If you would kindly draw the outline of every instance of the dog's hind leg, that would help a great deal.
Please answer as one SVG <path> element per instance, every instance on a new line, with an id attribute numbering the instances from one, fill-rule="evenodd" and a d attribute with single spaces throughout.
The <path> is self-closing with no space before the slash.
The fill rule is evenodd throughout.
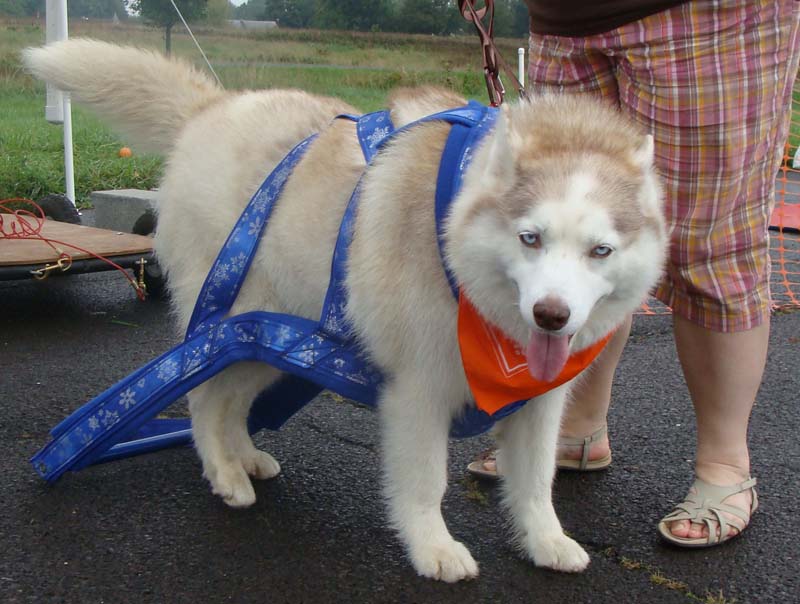
<path id="1" fill-rule="evenodd" d="M 280 473 L 280 466 L 272 456 L 255 448 L 246 428 L 246 420 L 252 402 L 257 395 L 280 376 L 280 371 L 262 363 L 244 362 L 234 365 L 192 391 L 189 395 L 189 406 L 192 418 L 193 439 L 203 466 L 204 475 L 212 485 L 212 492 L 222 497 L 227 504 L 233 507 L 246 507 L 255 503 L 255 493 L 249 476 L 261 479 L 270 478 Z"/>
<path id="2" fill-rule="evenodd" d="M 448 435 L 456 401 L 464 399 L 446 390 L 447 386 L 431 377 L 406 372 L 388 383 L 381 394 L 379 408 L 382 426 L 383 446 L 384 486 L 389 506 L 390 520 L 408 550 L 413 566 L 420 575 L 449 582 L 477 576 L 478 566 L 466 547 L 453 539 L 446 527 L 441 512 L 441 501 L 446 489 L 447 479 L 447 455 Z"/>
<path id="3" fill-rule="evenodd" d="M 565 385 L 530 401 L 520 410 L 499 423 L 496 438 L 499 446 L 497 463 L 503 477 L 504 502 L 510 511 L 519 542 L 536 565 L 568 572 L 584 571 L 589 562 L 589 557 L 579 544 L 564 534 L 552 503 L 552 483 L 555 471 L 555 456 L 562 412 L 569 385 Z"/>

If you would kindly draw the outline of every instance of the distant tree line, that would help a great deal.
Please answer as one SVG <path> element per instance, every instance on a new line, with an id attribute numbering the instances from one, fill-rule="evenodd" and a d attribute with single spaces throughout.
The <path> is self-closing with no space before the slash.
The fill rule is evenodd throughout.
<path id="1" fill-rule="evenodd" d="M 125 9 L 124 0 L 68 0 L 68 10 L 70 17 L 84 17 L 102 19 L 111 19 L 116 14 L 120 20 L 127 18 L 128 14 Z M 0 15 L 17 17 L 41 15 L 45 15 L 45 0 L 0 0 Z"/>
<path id="2" fill-rule="evenodd" d="M 443 35 L 471 32 L 473 27 L 460 16 L 456 0 L 250 0 L 239 6 L 228 4 L 228 0 L 176 0 L 188 21 L 207 19 L 211 24 L 218 25 L 227 17 L 238 19 L 277 21 L 281 27 L 398 32 Z M 125 4 L 149 22 L 168 28 L 177 18 L 169 0 L 68 0 L 69 17 L 112 18 L 115 14 L 121 19 L 127 18 Z M 495 0 L 495 35 L 499 37 L 525 37 L 528 31 L 528 16 L 523 0 Z M 0 15 L 17 16 L 44 15 L 45 0 L 0 0 Z"/>
<path id="3" fill-rule="evenodd" d="M 250 0 L 244 4 L 232 8 L 232 18 L 258 20 L 275 20 L 283 27 L 351 30 L 366 31 L 389 31 L 443 35 L 469 32 L 473 26 L 462 19 L 458 11 L 456 0 Z M 522 0 L 495 0 L 495 35 L 499 37 L 525 37 L 528 31 L 528 18 L 526 6 Z"/>

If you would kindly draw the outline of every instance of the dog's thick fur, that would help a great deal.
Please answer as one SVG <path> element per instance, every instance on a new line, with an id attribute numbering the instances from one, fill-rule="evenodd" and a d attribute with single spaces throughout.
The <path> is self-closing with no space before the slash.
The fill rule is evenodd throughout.
<path id="1" fill-rule="evenodd" d="M 24 52 L 26 68 L 99 112 L 141 147 L 168 155 L 160 194 L 156 251 L 167 274 L 180 329 L 184 331 L 207 271 L 244 206 L 263 179 L 292 146 L 315 131 L 322 133 L 290 177 L 232 313 L 261 309 L 318 318 L 329 279 L 331 257 L 344 207 L 365 165 L 352 123 L 332 117 L 357 111 L 341 101 L 290 90 L 227 93 L 191 67 L 153 53 L 89 40 L 74 40 Z M 570 338 L 571 349 L 580 349 L 606 335 L 640 304 L 661 273 L 666 240 L 651 141 L 609 107 L 577 98 L 541 97 L 506 108 L 476 153 L 446 225 L 446 255 L 457 280 L 483 315 L 524 347 L 535 338 Z M 471 403 L 456 336 L 456 306 L 441 265 L 434 226 L 433 203 L 437 171 L 449 125 L 428 122 L 395 138 L 367 169 L 348 269 L 349 317 L 363 345 L 387 377 L 380 399 L 384 483 L 390 518 L 419 574 L 451 582 L 478 575 L 478 566 L 466 548 L 450 536 L 439 509 L 445 489 L 448 430 L 452 419 Z M 568 383 L 532 401 L 497 427 L 504 496 L 521 549 L 538 565 L 565 571 L 581 571 L 590 561 L 583 549 L 563 532 L 550 500 L 556 442 Z M 280 375 L 271 366 L 242 362 L 195 389 L 189 397 L 196 446 L 212 490 L 233 507 L 252 506 L 256 497 L 249 477 L 266 479 L 280 472 L 276 460 L 254 447 L 244 424 L 252 399 Z M 390 102 L 396 126 L 465 102 L 452 93 L 429 89 L 397 92 Z M 544 302 L 569 318 L 564 326 L 534 317 L 533 307 Z"/>

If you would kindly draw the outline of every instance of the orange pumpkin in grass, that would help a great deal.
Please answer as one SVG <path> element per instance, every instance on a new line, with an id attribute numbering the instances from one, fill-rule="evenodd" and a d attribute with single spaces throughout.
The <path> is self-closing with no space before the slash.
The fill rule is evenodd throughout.
<path id="1" fill-rule="evenodd" d="M 120 148 L 120 149 L 118 153 L 119 157 L 123 158 L 127 158 L 132 156 L 132 150 L 128 147 L 127 146 Z"/>

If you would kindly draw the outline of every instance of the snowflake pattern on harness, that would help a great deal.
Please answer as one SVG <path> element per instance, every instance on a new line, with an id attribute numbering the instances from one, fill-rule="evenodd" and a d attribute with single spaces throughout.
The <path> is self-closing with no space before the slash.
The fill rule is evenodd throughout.
<path id="1" fill-rule="evenodd" d="M 178 375 L 178 365 L 176 361 L 170 358 L 168 358 L 158 366 L 157 377 L 161 382 L 168 382 Z"/>
<path id="2" fill-rule="evenodd" d="M 135 398 L 136 394 L 130 387 L 121 393 L 119 400 L 119 405 L 126 410 L 136 404 Z"/>
<path id="3" fill-rule="evenodd" d="M 248 259 L 246 255 L 242 251 L 236 256 L 231 259 L 230 268 L 232 273 L 238 274 L 242 272 Z"/>
<path id="4" fill-rule="evenodd" d="M 239 325 L 234 326 L 234 330 L 237 335 L 237 341 L 242 343 L 253 342 L 256 340 L 255 334 L 251 330 L 247 328 L 249 326 Z"/>
<path id="5" fill-rule="evenodd" d="M 345 336 L 346 322 L 344 319 L 344 305 L 338 304 L 331 304 L 330 310 L 326 315 L 324 321 L 324 329 L 333 335 Z"/>
<path id="6" fill-rule="evenodd" d="M 263 214 L 265 211 L 272 198 L 271 192 L 261 189 L 260 188 L 254 197 L 252 203 L 251 201 L 252 209 L 258 214 Z"/>
<path id="7" fill-rule="evenodd" d="M 309 348 L 293 354 L 292 357 L 303 363 L 308 366 L 312 366 L 320 355 L 318 351 L 312 348 Z"/>
<path id="8" fill-rule="evenodd" d="M 106 429 L 112 426 L 118 422 L 120 418 L 118 411 L 113 411 L 105 410 L 102 415 L 101 422 Z"/>
<path id="9" fill-rule="evenodd" d="M 199 347 L 192 347 L 184 360 L 184 366 L 183 371 L 184 375 L 189 375 L 198 369 L 204 360 Z"/>
<path id="10" fill-rule="evenodd" d="M 220 264 L 214 267 L 214 271 L 212 277 L 212 282 L 215 287 L 221 287 L 223 283 L 229 280 L 229 264 Z"/>
<path id="11" fill-rule="evenodd" d="M 389 132 L 389 126 L 375 129 L 367 138 L 370 147 L 375 148 L 388 136 Z"/>
<path id="12" fill-rule="evenodd" d="M 255 236 L 260 233 L 263 224 L 263 220 L 261 217 L 257 217 L 257 218 L 249 223 L 249 227 L 247 232 L 250 237 Z"/>
<path id="13" fill-rule="evenodd" d="M 275 196 L 274 195 L 278 193 L 280 188 L 284 185 L 288 178 L 291 174 L 293 170 L 293 166 L 283 165 L 275 172 L 274 171 L 275 177 L 273 184 L 272 182 L 271 191 L 271 195 Z"/>
<path id="14" fill-rule="evenodd" d="M 287 343 L 292 337 L 292 329 L 285 325 L 280 325 L 278 329 L 274 332 L 274 336 L 271 341 L 271 342 L 275 347 L 283 349 L 285 348 Z"/>

